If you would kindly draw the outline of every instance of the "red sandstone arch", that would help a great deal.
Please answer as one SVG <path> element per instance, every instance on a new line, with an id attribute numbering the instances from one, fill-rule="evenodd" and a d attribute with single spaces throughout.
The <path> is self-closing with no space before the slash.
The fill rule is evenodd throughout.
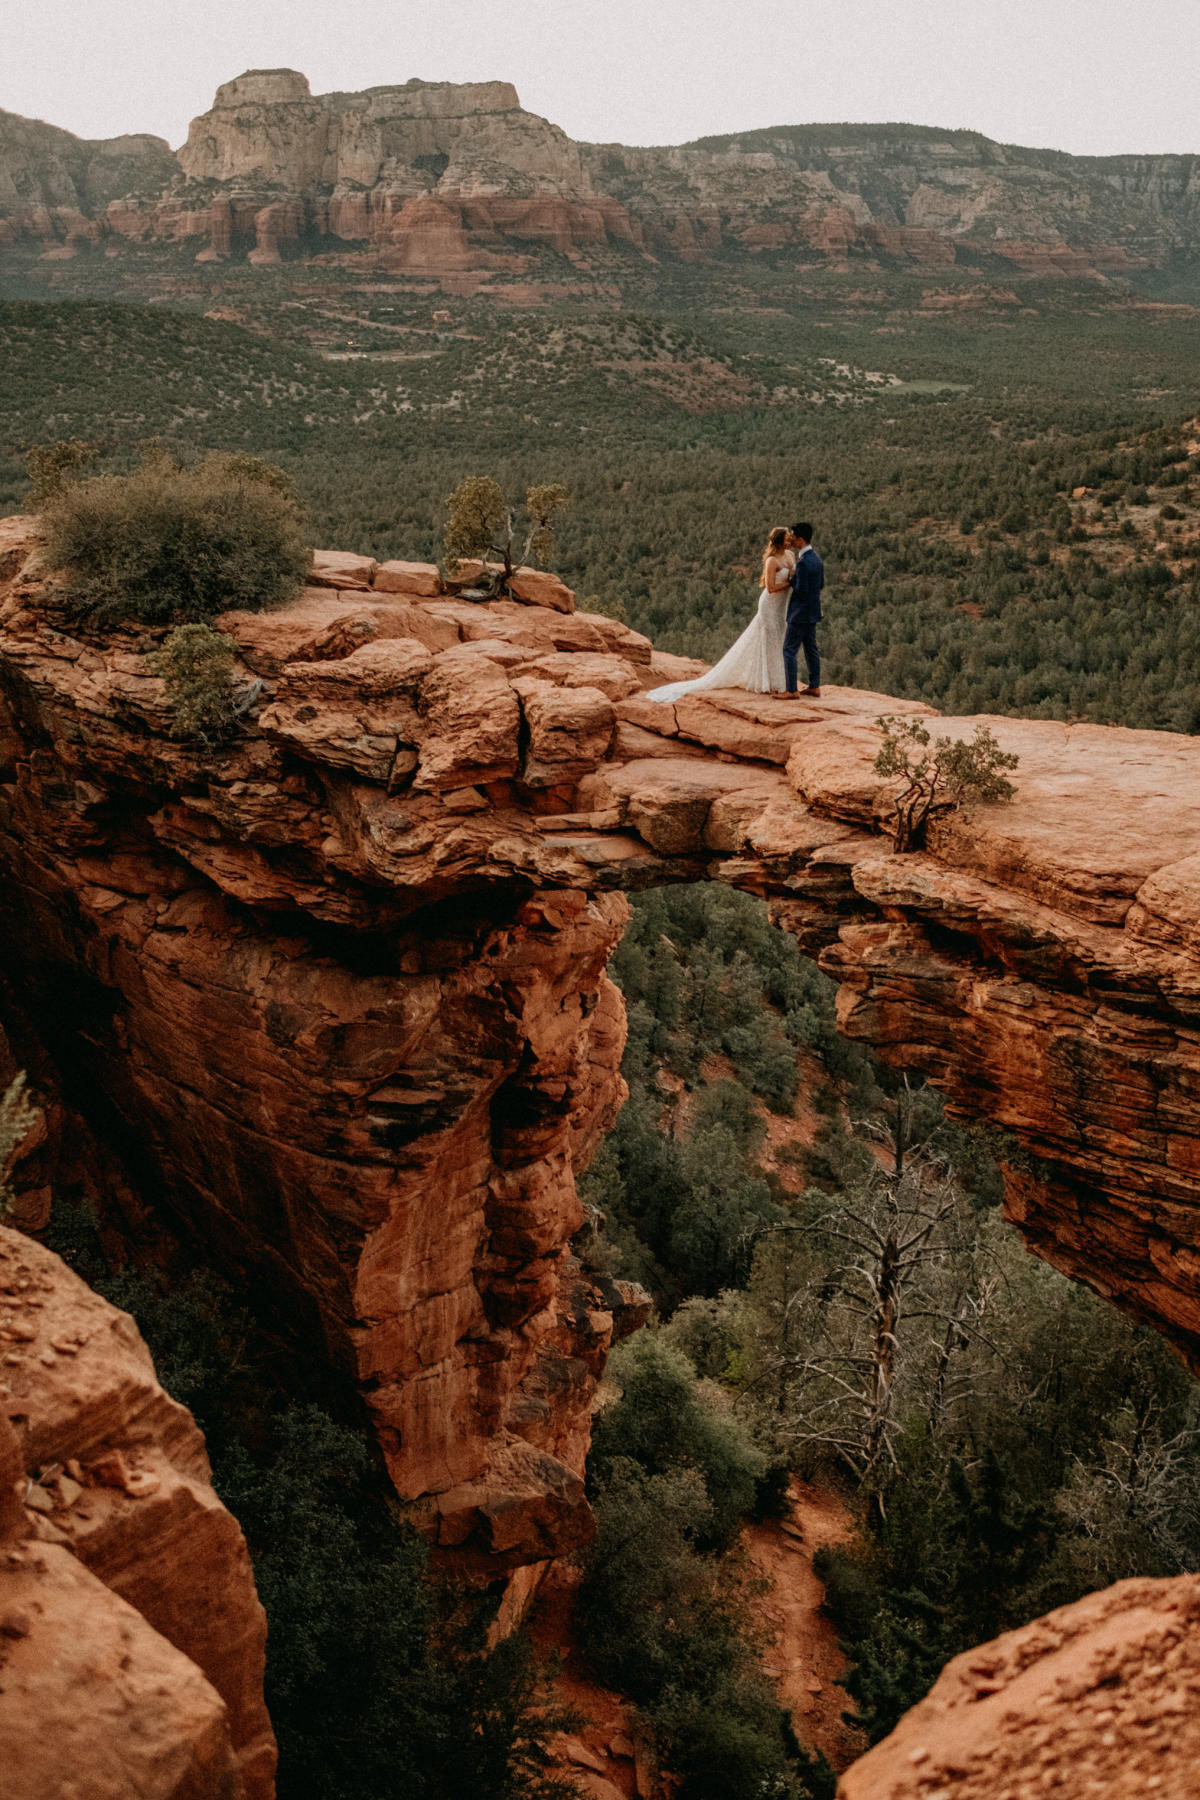
<path id="1" fill-rule="evenodd" d="M 1011 1136 L 1007 1208 L 1034 1250 L 1158 1327 L 1200 1363 L 1200 742 L 1176 735 L 1024 721 L 989 721 L 1021 759 L 1015 805 L 939 823 L 924 855 L 892 856 L 873 762 L 878 712 L 927 709 L 833 687 L 817 705 L 721 692 L 660 707 L 643 692 L 682 666 L 613 620 L 514 601 L 476 605 L 438 594 L 430 573 L 346 555 L 318 558 L 315 584 L 286 612 L 223 619 L 267 697 L 254 729 L 215 757 L 177 743 L 134 637 L 84 644 L 47 623 L 28 520 L 0 524 L 0 678 L 4 697 L 0 797 L 4 972 L 61 1068 L 66 1106 L 133 1171 L 132 1189 L 168 1195 L 166 1223 L 246 1279 L 360 1387 L 399 1491 L 422 1499 L 439 1543 L 491 1567 L 533 1565 L 579 1541 L 589 1526 L 580 1482 L 593 1386 L 613 1335 L 638 1317 L 636 1294 L 583 1276 L 567 1247 L 581 1219 L 573 1179 L 620 1104 L 621 1001 L 604 972 L 632 887 L 708 876 L 754 891 L 839 981 L 842 1029 L 934 1079 L 959 1113 L 983 1113 Z M 27 1166 L 30 1208 L 53 1155 L 71 1161 L 69 1130 Z"/>

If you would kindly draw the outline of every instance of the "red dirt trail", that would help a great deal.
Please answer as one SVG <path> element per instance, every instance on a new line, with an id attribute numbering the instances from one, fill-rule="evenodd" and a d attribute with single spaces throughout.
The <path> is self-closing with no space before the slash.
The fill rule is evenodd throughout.
<path id="1" fill-rule="evenodd" d="M 852 1527 L 842 1502 L 832 1491 L 811 1488 L 793 1478 L 786 1518 L 748 1526 L 741 1540 L 753 1573 L 767 1580 L 767 1590 L 750 1598 L 765 1644 L 762 1667 L 775 1686 L 781 1706 L 791 1711 L 796 1735 L 807 1748 L 822 1750 L 836 1769 L 842 1769 L 865 1748 L 862 1735 L 843 1722 L 842 1713 L 852 1703 L 838 1684 L 845 1667 L 832 1625 L 822 1612 L 823 1588 L 812 1567 L 815 1550 L 844 1540 Z M 655 1777 L 632 1704 L 593 1680 L 583 1666 L 571 1625 L 576 1576 L 568 1566 L 559 1566 L 543 1584 L 530 1619 L 530 1632 L 539 1655 L 560 1654 L 563 1665 L 553 1684 L 557 1700 L 578 1715 L 582 1724 L 554 1741 L 554 1770 L 575 1780 L 586 1800 L 658 1800 L 667 1790 Z"/>

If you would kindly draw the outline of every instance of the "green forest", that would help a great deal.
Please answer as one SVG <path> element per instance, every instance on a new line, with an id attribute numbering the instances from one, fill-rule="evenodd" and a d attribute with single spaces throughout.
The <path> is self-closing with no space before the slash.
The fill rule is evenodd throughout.
<path id="1" fill-rule="evenodd" d="M 811 517 L 828 579 L 822 646 L 829 682 L 929 701 L 947 714 L 991 711 L 1200 733 L 1200 344 L 1192 314 L 1079 282 L 1009 284 L 977 305 L 923 308 L 920 277 L 738 275 L 738 305 L 677 270 L 619 309 L 587 302 L 522 312 L 316 272 L 228 270 L 190 279 L 166 304 L 136 305 L 103 270 L 63 297 L 18 274 L 0 292 L 0 512 L 27 504 L 29 449 L 69 438 L 92 444 L 102 470 L 127 471 L 155 444 L 192 464 L 202 486 L 214 452 L 270 457 L 293 481 L 312 543 L 388 556 L 439 556 L 448 494 L 471 475 L 569 490 L 553 559 L 582 602 L 626 618 L 668 651 L 715 657 L 755 606 L 760 548 L 771 525 Z M 738 1538 L 743 1519 L 778 1514 L 791 1476 L 836 1488 L 855 1522 L 852 1540 L 820 1561 L 863 1742 L 883 1736 L 957 1651 L 1121 1576 L 1193 1570 L 1200 1562 L 1200 1414 L 1195 1386 L 1162 1343 L 1028 1255 L 999 1215 L 998 1142 L 948 1122 L 933 1091 L 881 1067 L 835 1032 L 832 987 L 748 895 L 691 886 L 640 896 L 612 969 L 628 1007 L 627 1104 L 581 1185 L 592 1219 L 579 1248 L 590 1263 L 650 1289 L 656 1320 L 614 1355 L 588 1472 L 599 1535 L 581 1560 L 577 1628 L 596 1676 L 633 1700 L 684 1800 L 830 1800 L 832 1772 L 795 1734 L 760 1670 Z M 57 1207 L 49 1240 L 86 1278 L 138 1317 L 165 1383 L 207 1431 L 218 1489 L 245 1527 L 271 1626 L 267 1696 L 281 1744 L 281 1800 L 395 1800 L 398 1745 L 408 1800 L 552 1795 L 544 1745 L 560 1721 L 523 1637 L 486 1648 L 495 1598 L 441 1588 L 335 1395 L 306 1391 L 237 1293 L 202 1269 L 181 1284 L 111 1264 L 86 1213 Z M 886 1298 L 902 1317 L 881 1363 L 876 1326 Z"/>
<path id="2" fill-rule="evenodd" d="M 298 336 L 296 303 L 241 307 L 255 329 L 185 311 L 97 302 L 1 301 L 0 507 L 20 507 L 29 445 L 73 436 L 96 442 L 116 467 L 153 438 L 184 451 L 235 450 L 269 454 L 295 478 L 316 543 L 427 560 L 439 554 L 446 496 L 468 475 L 489 474 L 511 489 L 560 480 L 573 497 L 556 544 L 556 564 L 583 601 L 620 611 L 664 649 L 713 659 L 737 635 L 754 605 L 761 547 L 772 524 L 811 517 L 828 573 L 823 649 L 829 681 L 931 702 L 948 714 L 986 710 L 1196 732 L 1200 726 L 1194 671 L 1200 652 L 1200 425 L 1200 344 L 1190 315 L 1105 305 L 1089 295 L 973 314 L 807 300 L 785 315 L 781 308 L 636 315 L 574 311 L 510 315 L 476 301 L 446 301 L 450 324 L 430 325 L 431 302 L 390 296 L 386 307 L 358 294 L 359 315 L 328 303 L 360 348 L 337 362 Z M 407 349 L 374 348 L 385 322 Z"/>
<path id="3" fill-rule="evenodd" d="M 861 1523 L 852 1547 L 818 1554 L 829 1606 L 846 1645 L 858 1722 L 870 1741 L 886 1734 L 957 1652 L 1124 1575 L 1181 1573 L 1200 1559 L 1200 1395 L 1163 1342 L 1029 1255 L 999 1214 L 998 1141 L 947 1123 L 935 1092 L 883 1069 L 835 1034 L 832 986 L 767 919 L 762 903 L 715 885 L 641 896 L 613 967 L 629 1007 L 628 1104 L 584 1181 L 617 1268 L 643 1279 L 658 1299 L 661 1323 L 625 1345 L 614 1359 L 623 1399 L 599 1418 L 591 1467 L 602 1531 L 616 1531 L 634 1492 L 705 1475 L 680 1534 L 689 1550 L 719 1557 L 733 1482 L 726 1463 L 683 1432 L 689 1392 L 725 1445 L 740 1443 L 741 1510 L 771 1506 L 780 1468 L 843 1487 Z M 811 1140 L 767 1148 L 767 1121 L 809 1111 L 817 1121 Z M 609 1600 L 627 1574 L 617 1555 L 589 1579 Z M 900 1320 L 882 1368 L 877 1323 L 890 1306 Z M 675 1597 L 664 1592 L 658 1616 L 642 1614 L 641 1637 L 665 1628 Z M 604 1647 L 614 1667 L 630 1681 L 629 1664 Z"/>

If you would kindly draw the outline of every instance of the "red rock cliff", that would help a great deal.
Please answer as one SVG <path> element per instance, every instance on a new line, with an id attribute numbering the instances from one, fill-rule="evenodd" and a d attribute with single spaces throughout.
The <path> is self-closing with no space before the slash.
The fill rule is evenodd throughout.
<path id="1" fill-rule="evenodd" d="M 244 1539 L 212 1490 L 203 1442 L 189 1414 L 163 1392 L 133 1321 L 97 1297 L 52 1254 L 15 1231 L 0 1228 L 0 1758 L 7 1800 L 41 1800 L 53 1793 L 91 1800 L 136 1793 L 148 1800 L 269 1800 L 274 1791 L 275 1745 L 262 1697 L 266 1620 L 257 1600 Z"/>
<path id="2" fill-rule="evenodd" d="M 838 1800 L 1009 1800 L 1040 1800 L 1044 1795 L 1093 1796 L 1100 1800 L 1190 1800 L 1197 1790 L 1196 1770 L 1200 1744 L 1200 1635 L 1200 1580 L 1187 1576 L 1170 1581 L 1126 1580 L 957 1657 L 944 1670 L 928 1696 L 905 1716 L 892 1734 L 846 1770 L 838 1787 Z"/>
<path id="3" fill-rule="evenodd" d="M 172 1229 L 271 1293 L 289 1330 L 358 1382 L 399 1491 L 421 1499 L 440 1543 L 492 1567 L 538 1563 L 588 1531 L 580 1479 L 592 1388 L 628 1294 L 587 1282 L 569 1253 L 581 1217 L 573 1179 L 620 1100 L 621 1005 L 603 970 L 625 914 L 621 891 L 673 879 L 720 878 L 759 893 L 841 981 L 845 1029 L 936 1079 L 959 1111 L 991 1118 L 1010 1133 L 1009 1210 L 1035 1250 L 1157 1326 L 1200 1361 L 1197 1201 L 1200 1196 L 1200 742 L 1174 735 L 998 720 L 996 734 L 1021 754 L 1016 805 L 945 823 L 923 856 L 894 858 L 881 828 L 887 802 L 872 771 L 876 715 L 901 703 L 834 688 L 812 706 L 730 692 L 657 705 L 643 691 L 679 666 L 612 620 L 572 612 L 564 589 L 527 582 L 528 603 L 475 604 L 438 593 L 434 573 L 343 554 L 319 557 L 314 585 L 286 612 L 221 621 L 265 690 L 256 720 L 227 751 L 203 755 L 169 738 L 161 694 L 134 639 L 85 644 L 49 622 L 26 523 L 11 522 L 0 644 L 5 710 L 0 816 L 4 925 L 26 1013 L 42 1020 L 73 1105 L 100 1139 L 124 1132 L 141 1191 L 164 1194 Z"/>
<path id="4" fill-rule="evenodd" d="M 603 261 L 606 246 L 622 246 L 618 275 L 632 246 L 650 257 L 690 262 L 767 252 L 800 261 L 858 253 L 936 266 L 1001 258 L 1029 273 L 1100 275 L 1163 263 L 1195 246 L 1200 225 L 1200 181 L 1193 156 L 1077 157 L 995 143 L 975 133 L 898 125 L 819 125 L 779 127 L 653 149 L 577 144 L 551 123 L 524 110 L 509 82 L 431 83 L 418 80 L 314 97 L 302 73 L 277 69 L 249 71 L 223 84 L 175 156 L 161 140 L 143 136 L 90 143 L 38 122 L 0 112 L 0 243 L 45 242 L 57 257 L 102 240 L 114 254 L 129 239 L 185 244 L 204 262 L 235 256 L 260 264 L 326 250 L 327 237 L 365 246 L 386 266 L 423 277 L 518 266 L 532 245 Z"/>

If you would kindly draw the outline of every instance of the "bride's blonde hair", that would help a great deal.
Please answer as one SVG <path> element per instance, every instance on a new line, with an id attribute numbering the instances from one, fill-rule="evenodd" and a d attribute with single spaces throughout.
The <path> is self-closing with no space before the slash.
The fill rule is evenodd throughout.
<path id="1" fill-rule="evenodd" d="M 763 552 L 762 565 L 762 585 L 766 586 L 766 566 L 768 559 L 781 553 L 786 543 L 788 535 L 787 528 L 780 526 L 772 529 Z"/>

